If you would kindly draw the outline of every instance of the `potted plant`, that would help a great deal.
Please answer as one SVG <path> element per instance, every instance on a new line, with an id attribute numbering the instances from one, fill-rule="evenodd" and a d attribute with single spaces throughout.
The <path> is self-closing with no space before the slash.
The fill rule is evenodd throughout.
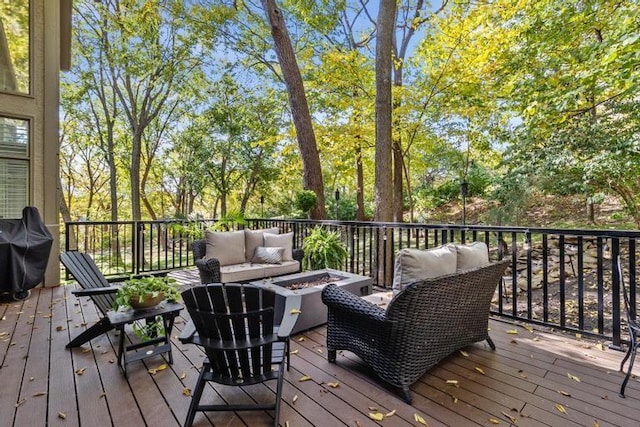
<path id="1" fill-rule="evenodd" d="M 174 279 L 164 276 L 144 276 L 140 277 L 132 277 L 124 282 L 124 284 L 118 289 L 114 303 L 114 309 L 117 310 L 122 307 L 126 308 L 129 307 L 136 309 L 150 308 L 165 300 L 172 302 L 176 301 L 179 297 L 179 292 Z"/>
<path id="2" fill-rule="evenodd" d="M 315 227 L 304 240 L 302 247 L 304 252 L 303 263 L 304 269 L 313 270 L 328 268 L 340 269 L 344 263 L 348 255 L 346 248 L 340 237 L 339 233 L 335 231 L 330 231 L 322 227 Z"/>

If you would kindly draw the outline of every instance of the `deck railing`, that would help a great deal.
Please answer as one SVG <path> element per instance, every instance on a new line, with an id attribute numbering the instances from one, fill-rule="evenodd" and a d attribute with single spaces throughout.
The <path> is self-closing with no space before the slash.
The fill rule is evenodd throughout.
<path id="1" fill-rule="evenodd" d="M 245 227 L 254 229 L 276 226 L 283 232 L 294 231 L 294 247 L 300 247 L 313 226 L 322 226 L 339 232 L 350 253 L 342 270 L 372 277 L 379 288 L 390 288 L 393 275 L 393 256 L 397 250 L 407 247 L 425 249 L 448 243 L 467 243 L 480 240 L 488 245 L 492 259 L 511 258 L 511 265 L 497 291 L 492 310 L 497 315 L 582 334 L 593 335 L 611 340 L 613 347 L 620 347 L 622 338 L 620 282 L 614 262 L 620 254 L 633 305 L 636 301 L 638 231 L 559 229 L 442 224 L 390 223 L 277 219 L 251 219 Z M 190 247 L 193 224 L 185 229 L 183 221 L 68 222 L 65 228 L 65 250 L 79 250 L 92 255 L 105 275 L 126 275 L 192 266 L 194 262 Z M 204 220 L 196 224 L 203 229 L 216 221 Z"/>

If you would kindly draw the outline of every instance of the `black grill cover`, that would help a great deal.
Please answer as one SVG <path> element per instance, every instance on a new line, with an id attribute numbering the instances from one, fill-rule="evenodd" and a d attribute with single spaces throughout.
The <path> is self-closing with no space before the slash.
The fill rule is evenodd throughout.
<path id="1" fill-rule="evenodd" d="M 53 239 L 50 233 L 42 221 L 38 211 L 35 207 L 24 207 L 21 219 L 0 219 L 0 291 L 24 292 L 34 287 L 42 281 L 47 265 Z"/>

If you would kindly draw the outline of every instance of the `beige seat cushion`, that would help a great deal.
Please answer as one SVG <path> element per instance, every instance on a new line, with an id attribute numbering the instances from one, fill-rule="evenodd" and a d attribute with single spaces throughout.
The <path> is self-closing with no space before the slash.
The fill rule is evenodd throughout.
<path id="1" fill-rule="evenodd" d="M 284 248 L 284 252 L 282 258 L 283 261 L 293 261 L 292 251 L 293 245 L 293 232 L 282 234 L 274 234 L 264 232 L 264 246 L 269 247 L 280 247 Z"/>
<path id="2" fill-rule="evenodd" d="M 392 299 L 394 294 L 390 291 L 383 291 L 379 292 L 373 293 L 369 295 L 363 296 L 361 298 L 378 306 L 386 310 L 388 305 Z"/>
<path id="3" fill-rule="evenodd" d="M 446 245 L 427 250 L 423 250 L 408 248 L 400 250 L 397 255 L 395 260 L 393 285 L 392 288 L 396 293 L 403 290 L 407 285 L 415 281 L 455 273 L 456 271 L 456 257 L 457 257 L 455 245 Z"/>
<path id="4" fill-rule="evenodd" d="M 245 237 L 245 261 L 250 263 L 253 258 L 255 251 L 257 247 L 265 246 L 264 241 L 264 236 L 263 236 L 265 232 L 272 234 L 278 234 L 280 230 L 276 227 L 272 227 L 272 228 L 253 230 L 244 229 Z"/>
<path id="5" fill-rule="evenodd" d="M 245 262 L 245 235 L 244 231 L 221 232 L 214 232 L 207 230 L 205 231 L 206 247 L 206 258 L 215 258 L 219 260 L 221 266 L 239 264 Z"/>
<path id="6" fill-rule="evenodd" d="M 221 283 L 241 283 L 246 282 L 264 277 L 265 264 L 239 263 L 241 264 L 229 265 L 220 268 L 221 278 Z"/>
<path id="7" fill-rule="evenodd" d="M 455 244 L 457 254 L 456 271 L 461 271 L 484 266 L 489 264 L 489 254 L 487 245 L 483 242 L 478 241 L 465 245 Z"/>
<path id="8" fill-rule="evenodd" d="M 264 277 L 266 278 L 278 276 L 286 274 L 295 273 L 299 271 L 300 265 L 298 261 L 294 260 L 292 261 L 284 261 L 280 264 L 261 264 L 264 268 Z"/>

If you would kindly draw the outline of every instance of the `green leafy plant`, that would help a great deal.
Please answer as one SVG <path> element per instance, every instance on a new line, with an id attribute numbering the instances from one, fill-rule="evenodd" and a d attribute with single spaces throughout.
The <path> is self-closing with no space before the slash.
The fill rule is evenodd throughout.
<path id="1" fill-rule="evenodd" d="M 155 276 L 143 276 L 138 278 L 132 277 L 125 281 L 123 285 L 118 289 L 114 303 L 114 309 L 117 310 L 121 307 L 131 307 L 131 300 L 142 304 L 145 300 L 157 298 L 161 293 L 166 301 L 174 302 L 179 299 L 179 294 L 175 279 L 167 277 Z"/>
<path id="2" fill-rule="evenodd" d="M 246 220 L 243 214 L 239 211 L 230 211 L 225 215 L 219 218 L 215 223 L 209 230 L 216 231 L 223 231 L 232 230 L 240 226 L 246 225 Z"/>
<path id="3" fill-rule="evenodd" d="M 342 241 L 338 232 L 328 230 L 322 227 L 315 227 L 308 236 L 304 239 L 302 247 L 304 252 L 303 265 L 305 269 L 313 270 L 327 268 L 331 268 L 338 269 L 342 266 L 348 255 L 346 248 Z"/>
<path id="4" fill-rule="evenodd" d="M 302 190 L 298 192 L 297 191 L 296 196 L 295 204 L 296 208 L 306 214 L 316 205 L 317 201 L 317 196 L 314 191 L 306 190 Z"/>

